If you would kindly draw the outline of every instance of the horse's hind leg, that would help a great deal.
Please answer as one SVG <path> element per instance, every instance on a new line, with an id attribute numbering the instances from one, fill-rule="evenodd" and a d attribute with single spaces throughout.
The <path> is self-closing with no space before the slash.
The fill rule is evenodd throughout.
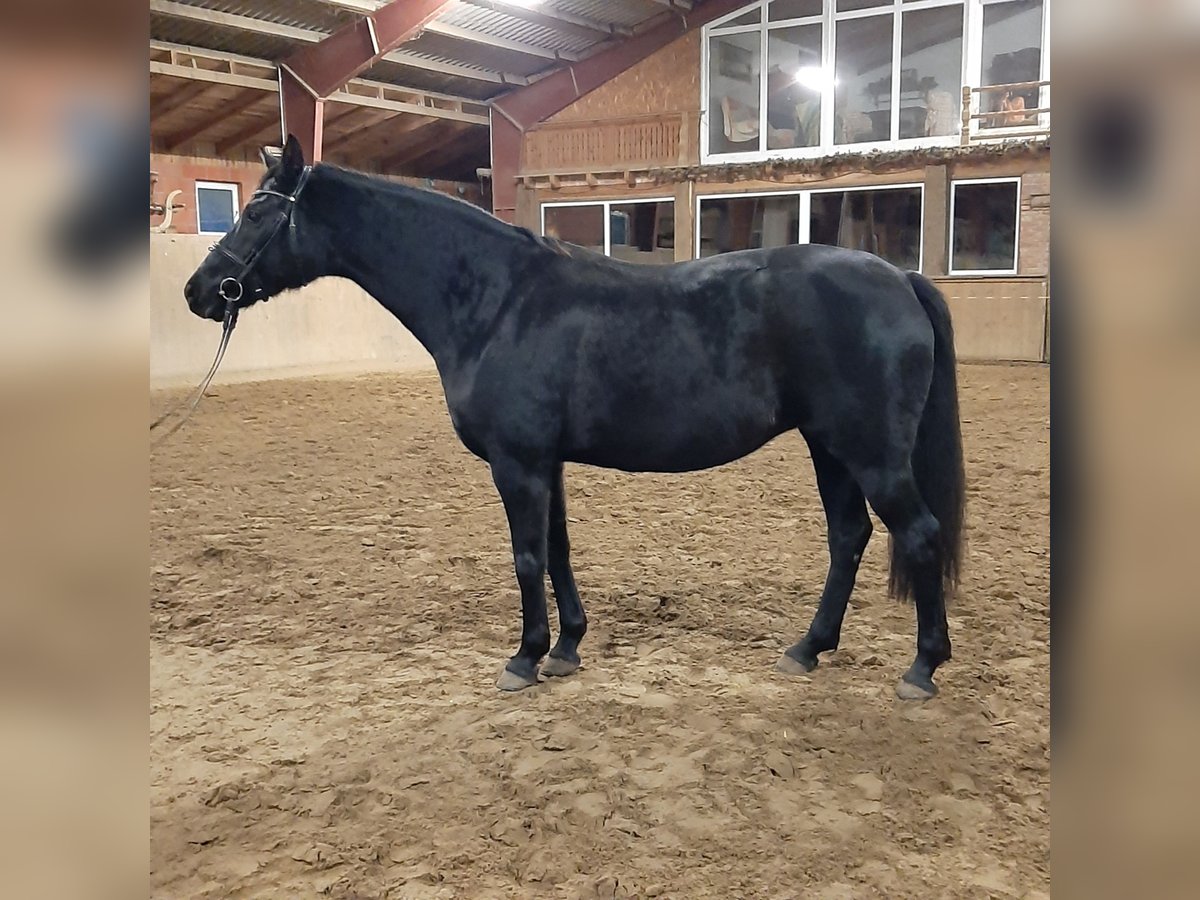
<path id="1" fill-rule="evenodd" d="M 550 646 L 544 584 L 547 560 L 547 538 L 549 505 L 552 488 L 551 472 L 521 464 L 514 459 L 492 455 L 492 475 L 504 505 L 510 527 L 516 573 L 521 593 L 522 615 L 522 636 L 519 650 L 506 665 L 496 685 L 502 690 L 515 691 L 538 683 L 538 666 Z"/>
<path id="2" fill-rule="evenodd" d="M 580 664 L 578 647 L 587 630 L 586 615 L 578 593 L 570 563 L 570 549 L 567 526 L 564 485 L 561 465 L 557 476 L 553 481 L 549 507 L 548 566 L 558 610 L 560 630 L 558 639 L 541 671 L 546 676 L 567 676 L 577 670 Z"/>
<path id="3" fill-rule="evenodd" d="M 844 466 L 818 443 L 810 441 L 809 446 L 827 519 L 830 565 L 818 608 L 805 636 L 786 651 L 776 667 L 781 673 L 796 674 L 812 671 L 818 665 L 818 653 L 838 648 L 842 623 L 862 555 L 871 536 L 872 528 L 862 491 Z"/>
<path id="4" fill-rule="evenodd" d="M 905 464 L 863 473 L 860 479 L 866 496 L 895 541 L 912 587 L 918 626 L 916 658 L 897 686 L 897 695 L 903 699 L 927 699 L 938 693 L 932 677 L 937 667 L 952 656 L 946 617 L 941 551 L 939 541 L 940 526 L 922 498 L 910 466 Z"/>

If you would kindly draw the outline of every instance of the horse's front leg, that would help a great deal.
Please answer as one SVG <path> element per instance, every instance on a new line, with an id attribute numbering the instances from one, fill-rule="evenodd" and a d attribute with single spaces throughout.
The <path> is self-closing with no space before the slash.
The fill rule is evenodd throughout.
<path id="1" fill-rule="evenodd" d="M 516 691 L 538 684 L 538 666 L 551 646 L 544 583 L 547 561 L 547 541 L 550 499 L 555 471 L 553 467 L 536 466 L 520 462 L 510 457 L 492 456 L 492 475 L 506 510 L 511 533 L 516 573 L 521 593 L 522 611 L 522 636 L 519 650 L 506 665 L 497 683 L 499 690 Z"/>
<path id="2" fill-rule="evenodd" d="M 587 620 L 571 568 L 562 467 L 559 463 L 552 485 L 549 514 L 548 567 L 558 609 L 560 630 L 559 637 L 542 670 L 545 676 L 568 676 L 580 667 L 578 647 L 587 630 Z"/>

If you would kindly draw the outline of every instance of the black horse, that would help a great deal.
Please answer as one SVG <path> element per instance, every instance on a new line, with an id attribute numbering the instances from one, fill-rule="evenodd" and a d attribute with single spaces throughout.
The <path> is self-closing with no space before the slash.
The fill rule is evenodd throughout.
<path id="1" fill-rule="evenodd" d="M 717 466 L 744 457 L 784 431 L 799 429 L 810 449 L 827 518 L 831 563 L 818 610 L 806 634 L 778 663 L 784 673 L 811 672 L 820 652 L 835 649 L 859 563 L 872 531 L 866 500 L 892 535 L 890 589 L 915 601 L 918 626 L 916 658 L 896 689 L 903 698 L 924 699 L 934 695 L 933 671 L 951 655 L 943 600 L 959 574 L 965 493 L 952 331 L 946 302 L 928 280 L 866 253 L 816 245 L 751 250 L 665 266 L 634 266 L 514 227 L 454 198 L 325 165 L 306 167 L 297 141 L 289 139 L 279 160 L 266 159 L 269 171 L 235 228 L 220 241 L 187 283 L 184 294 L 194 314 L 221 321 L 228 302 L 243 307 L 326 276 L 349 277 L 386 307 L 418 338 L 436 361 L 454 428 L 467 448 L 488 463 L 508 517 L 524 616 L 520 648 L 499 677 L 499 688 L 512 691 L 538 683 L 538 673 L 560 676 L 576 671 L 587 622 L 570 567 L 563 482 L 564 461 L 632 471 L 683 472 Z M 543 581 L 548 567 L 561 630 L 552 650 Z"/>

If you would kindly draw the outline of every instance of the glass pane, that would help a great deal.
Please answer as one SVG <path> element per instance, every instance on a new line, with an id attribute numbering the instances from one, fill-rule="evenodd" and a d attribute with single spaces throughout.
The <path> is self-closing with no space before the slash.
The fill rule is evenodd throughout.
<path id="1" fill-rule="evenodd" d="M 842 12 L 884 6 L 893 6 L 892 0 L 837 0 L 836 8 L 838 12 Z"/>
<path id="2" fill-rule="evenodd" d="M 982 85 L 1001 85 L 1041 80 L 1042 0 L 1018 0 L 1014 2 L 992 4 L 984 7 L 982 46 Z M 1011 127 L 1033 124 L 1037 119 L 1020 111 L 1039 107 L 1039 90 L 1034 88 L 1009 91 L 984 92 L 981 96 L 981 112 L 998 112 L 996 117 L 981 120 L 981 127 Z"/>
<path id="3" fill-rule="evenodd" d="M 628 262 L 654 264 L 668 264 L 674 262 L 674 216 L 673 201 L 612 204 L 610 211 L 611 228 L 610 233 L 611 256 Z"/>
<path id="4" fill-rule="evenodd" d="M 554 237 L 602 253 L 604 252 L 604 209 L 601 204 L 578 206 L 547 206 L 544 210 L 545 217 L 544 234 L 549 237 Z"/>
<path id="5" fill-rule="evenodd" d="M 711 153 L 722 153 L 755 151 L 759 150 L 759 90 L 761 67 L 760 30 L 748 33 L 716 36 L 710 39 L 709 82 L 709 148 Z"/>
<path id="6" fill-rule="evenodd" d="M 814 16 L 820 16 L 823 11 L 823 0 L 774 0 L 768 8 L 768 21 L 775 21 Z"/>
<path id="7" fill-rule="evenodd" d="M 961 82 L 963 39 L 963 9 L 961 4 L 903 13 L 902 35 L 900 139 L 957 134 L 961 128 Z"/>
<path id="8" fill-rule="evenodd" d="M 722 23 L 719 27 L 753 24 L 757 24 L 761 22 L 761 7 Z"/>
<path id="9" fill-rule="evenodd" d="M 887 140 L 891 137 L 892 39 L 894 15 L 839 21 L 836 26 L 835 75 L 835 143 L 842 144 Z"/>
<path id="10" fill-rule="evenodd" d="M 922 230 L 921 213 L 921 192 L 919 188 L 903 188 L 820 193 L 813 193 L 811 199 L 810 242 L 862 250 L 874 253 L 900 267 L 915 270 L 919 267 Z"/>
<path id="11" fill-rule="evenodd" d="M 703 199 L 700 206 L 700 256 L 705 257 L 738 250 L 791 245 L 798 243 L 799 217 L 799 196 L 795 194 L 763 197 Z"/>
<path id="12" fill-rule="evenodd" d="M 954 217 L 952 225 L 952 255 L 951 268 L 957 271 L 990 270 L 1013 270 L 1016 266 L 1018 184 L 1014 182 L 1001 183 L 965 184 L 954 185 Z"/>
<path id="13" fill-rule="evenodd" d="M 822 26 L 818 24 L 774 29 L 768 32 L 767 118 L 768 122 L 767 149 L 819 146 L 820 141 L 821 92 L 829 73 L 821 65 Z"/>
<path id="14" fill-rule="evenodd" d="M 233 228 L 235 218 L 232 192 L 222 189 L 213 189 L 200 187 L 197 192 L 199 232 L 225 233 Z"/>

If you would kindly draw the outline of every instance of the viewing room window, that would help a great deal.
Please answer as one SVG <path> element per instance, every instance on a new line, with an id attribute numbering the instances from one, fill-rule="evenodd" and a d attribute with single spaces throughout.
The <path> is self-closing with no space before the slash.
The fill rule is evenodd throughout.
<path id="1" fill-rule="evenodd" d="M 543 204 L 542 209 L 542 233 L 628 262 L 647 264 L 661 264 L 674 262 L 674 205 L 671 199 L 638 200 Z"/>
<path id="2" fill-rule="evenodd" d="M 951 185 L 951 274 L 988 275 L 1009 275 L 1017 273 L 1018 247 L 1020 179 L 958 180 Z"/>
<path id="3" fill-rule="evenodd" d="M 197 181 L 196 190 L 197 229 L 200 234 L 223 235 L 232 229 L 237 220 L 239 207 L 238 184 Z"/>
<path id="4" fill-rule="evenodd" d="M 1048 78 L 1044 0 L 763 0 L 704 28 L 703 93 L 706 123 L 702 135 L 702 157 L 748 160 L 886 147 L 951 145 L 960 139 L 962 87 L 1035 82 Z M 981 112 L 1005 112 L 977 124 L 981 130 L 1039 124 L 1038 114 L 1020 112 L 1041 107 L 1046 88 L 1032 87 L 980 94 Z"/>
<path id="5" fill-rule="evenodd" d="M 812 192 L 809 242 L 869 251 L 904 269 L 920 271 L 922 242 L 922 187 L 901 187 L 880 189 Z"/>
<path id="6" fill-rule="evenodd" d="M 701 258 L 738 250 L 784 246 L 799 243 L 800 205 L 800 194 L 775 194 L 771 195 L 746 195 L 734 197 L 700 198 L 700 233 L 699 250 Z"/>
<path id="7" fill-rule="evenodd" d="M 800 243 L 814 243 L 866 250 L 904 268 L 919 270 L 922 260 L 923 189 L 919 184 L 872 188 L 700 197 L 698 209 L 698 247 L 701 258 L 738 250 L 781 246 Z"/>

